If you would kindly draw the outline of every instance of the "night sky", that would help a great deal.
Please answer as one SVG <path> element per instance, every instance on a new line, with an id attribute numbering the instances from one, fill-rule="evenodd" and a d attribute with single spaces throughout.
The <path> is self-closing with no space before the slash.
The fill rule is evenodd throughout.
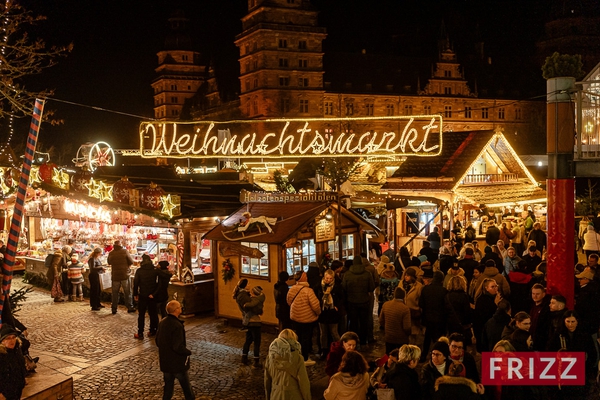
<path id="1" fill-rule="evenodd" d="M 167 18 L 175 6 L 182 7 L 192 22 L 193 38 L 198 50 L 212 57 L 221 89 L 231 95 L 237 92 L 239 65 L 237 61 L 238 51 L 233 43 L 235 35 L 241 32 L 240 18 L 246 11 L 246 0 L 102 0 L 18 0 L 21 5 L 48 18 L 33 30 L 31 34 L 41 37 L 50 45 L 74 44 L 74 50 L 53 67 L 26 82 L 33 88 L 50 88 L 55 90 L 55 98 L 84 105 L 103 108 L 137 116 L 133 117 L 49 100 L 46 107 L 56 111 L 56 117 L 66 121 L 60 126 L 41 125 L 40 140 L 43 146 L 55 145 L 75 155 L 77 148 L 86 141 L 106 140 L 115 148 L 138 148 L 137 129 L 142 117 L 153 117 L 153 101 L 151 85 L 156 65 L 156 53 L 160 50 L 167 31 Z M 523 73 L 524 65 L 532 71 L 540 66 L 531 67 L 535 41 L 541 32 L 547 11 L 543 0 L 485 0 L 431 0 L 427 2 L 412 0 L 379 0 L 370 2 L 341 0 L 312 0 L 313 5 L 320 11 L 320 26 L 327 27 L 328 37 L 324 43 L 324 50 L 358 52 L 364 49 L 371 53 L 396 53 L 422 57 L 427 56 L 435 58 L 437 41 L 443 23 L 459 56 L 473 52 L 475 37 L 485 40 L 487 54 L 508 66 L 506 74 Z M 5 127 L 0 126 L 0 137 L 6 137 Z M 25 129 L 16 132 L 14 136 L 27 135 Z M 544 87 L 539 87 L 540 94 L 544 94 Z"/>

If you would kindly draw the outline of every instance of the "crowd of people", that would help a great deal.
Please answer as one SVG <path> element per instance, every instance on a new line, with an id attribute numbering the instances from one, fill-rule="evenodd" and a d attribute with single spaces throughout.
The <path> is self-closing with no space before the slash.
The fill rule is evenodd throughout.
<path id="1" fill-rule="evenodd" d="M 396 252 L 392 246 L 375 260 L 363 254 L 352 259 L 323 264 L 311 263 L 306 270 L 294 274 L 295 284 L 288 286 L 289 274 L 282 271 L 275 286 L 275 307 L 282 334 L 271 344 L 265 367 L 266 398 L 291 398 L 308 399 L 306 368 L 323 360 L 330 384 L 324 394 L 325 399 L 376 399 L 377 395 L 400 399 L 487 398 L 491 399 L 550 398 L 585 398 L 596 379 L 599 356 L 597 339 L 600 326 L 598 253 L 588 253 L 587 265 L 576 265 L 573 272 L 577 281 L 575 307 L 569 311 L 565 296 L 545 294 L 545 234 L 534 221 L 523 251 L 512 246 L 510 237 L 503 241 L 490 222 L 491 233 L 482 252 L 477 241 L 457 246 L 455 241 L 440 239 L 439 249 L 433 249 L 430 241 L 425 241 L 417 256 L 411 256 L 406 246 Z M 509 387 L 483 387 L 476 360 L 482 352 L 534 351 L 580 351 L 586 354 L 586 386 Z M 373 317 L 379 316 L 380 340 L 385 343 L 385 352 L 378 360 L 365 360 L 360 351 L 377 340 L 373 330 Z M 234 295 L 244 315 L 252 306 L 244 289 L 247 281 L 241 280 Z M 284 397 L 278 388 L 285 383 L 296 382 L 287 391 Z M 245 345 L 242 360 L 246 364 L 248 349 Z M 255 348 L 254 358 L 260 357 L 259 349 Z M 248 333 L 248 342 L 256 335 Z"/>

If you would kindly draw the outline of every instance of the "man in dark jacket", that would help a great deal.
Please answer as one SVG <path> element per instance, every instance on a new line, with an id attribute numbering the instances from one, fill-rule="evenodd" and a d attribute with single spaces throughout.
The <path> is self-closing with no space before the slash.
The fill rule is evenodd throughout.
<path id="1" fill-rule="evenodd" d="M 485 237 L 486 243 L 489 246 L 496 245 L 498 241 L 500 238 L 500 232 L 499 228 L 495 225 L 494 220 L 489 220 L 488 225 Z"/>
<path id="2" fill-rule="evenodd" d="M 511 322 L 511 306 L 507 299 L 502 299 L 498 304 L 497 309 L 493 316 L 484 325 L 482 336 L 482 345 L 483 351 L 492 351 L 497 342 L 501 340 L 503 330 Z"/>
<path id="3" fill-rule="evenodd" d="M 550 339 L 548 336 L 550 328 L 550 307 L 549 307 L 551 296 L 547 294 L 544 286 L 538 283 L 537 283 L 532 286 L 531 293 L 533 304 L 529 313 L 531 320 L 531 325 L 529 330 L 533 343 L 533 350 L 538 351 L 545 351 L 547 343 Z"/>
<path id="4" fill-rule="evenodd" d="M 169 270 L 169 262 L 165 260 L 158 262 L 159 269 L 158 267 L 157 271 L 158 277 L 158 282 L 157 287 L 152 297 L 156 303 L 158 311 L 161 314 L 161 318 L 165 318 L 167 315 L 166 310 L 166 306 L 169 296 L 168 291 L 170 280 L 173 275 Z"/>
<path id="5" fill-rule="evenodd" d="M 190 366 L 190 358 L 191 352 L 186 346 L 186 341 L 185 330 L 182 322 L 178 318 L 181 313 L 181 306 L 178 301 L 174 300 L 167 303 L 167 311 L 168 315 L 159 323 L 156 339 L 156 344 L 159 349 L 159 359 L 160 369 L 163 373 L 165 383 L 164 388 L 163 399 L 171 399 L 174 391 L 174 382 L 177 378 L 182 387 L 184 394 L 186 400 L 191 400 L 195 398 L 191 386 L 187 372 Z"/>
<path id="6" fill-rule="evenodd" d="M 121 286 L 123 289 L 126 304 L 129 313 L 135 312 L 132 302 L 129 279 L 130 267 L 133 263 L 133 260 L 127 250 L 121 246 L 121 242 L 117 240 L 114 244 L 113 250 L 108 254 L 107 263 L 111 266 L 112 294 L 112 313 L 116 315 L 119 299 L 119 293 Z"/>
<path id="7" fill-rule="evenodd" d="M 496 299 L 499 301 L 498 283 L 493 279 L 489 278 L 485 278 L 482 283 L 482 293 L 476 300 L 475 304 L 473 329 L 476 340 L 476 347 L 478 352 L 484 352 L 482 336 L 485 323 L 495 314 L 497 307 Z"/>
<path id="8" fill-rule="evenodd" d="M 543 253 L 546 247 L 547 243 L 547 237 L 545 232 L 541 228 L 541 223 L 536 221 L 533 225 L 533 230 L 529 234 L 528 241 L 535 241 L 536 245 L 535 245 L 538 250 Z"/>
<path id="9" fill-rule="evenodd" d="M 418 255 L 423 255 L 427 257 L 427 261 L 428 261 L 433 265 L 438 258 L 439 255 L 437 250 L 434 250 L 431 246 L 429 241 L 426 240 L 422 242 L 423 246 L 420 251 Z"/>
<path id="10" fill-rule="evenodd" d="M 134 298 L 138 303 L 138 333 L 133 336 L 137 339 L 143 339 L 143 335 L 145 324 L 145 315 L 147 310 L 150 320 L 149 337 L 155 336 L 158 325 L 158 319 L 156 302 L 154 297 L 158 284 L 157 279 L 158 275 L 158 271 L 154 266 L 149 256 L 144 253 L 139 269 L 135 272 L 133 294 Z"/>
<path id="11" fill-rule="evenodd" d="M 425 362 L 432 341 L 436 342 L 440 337 L 446 333 L 446 319 L 450 311 L 446 299 L 447 290 L 443 286 L 444 274 L 440 271 L 434 271 L 428 268 L 424 273 L 423 278 L 425 285 L 422 290 L 419 300 L 419 306 L 422 310 L 421 320 L 424 327 L 426 328 L 423 349 L 421 356 L 421 362 Z"/>
<path id="12" fill-rule="evenodd" d="M 287 302 L 287 295 L 289 291 L 288 281 L 290 277 L 287 271 L 283 271 L 279 273 L 278 280 L 274 285 L 274 292 L 276 316 L 279 321 L 279 331 L 282 331 L 283 329 L 292 328 L 292 323 L 290 317 L 290 307 Z"/>
<path id="13" fill-rule="evenodd" d="M 0 395 L 2 399 L 21 399 L 22 390 L 25 386 L 26 382 L 25 378 L 26 374 L 25 360 L 18 340 L 18 332 L 14 330 L 12 326 L 4 323 L 0 331 Z"/>
<path id="14" fill-rule="evenodd" d="M 574 309 L 579 315 L 578 323 L 579 321 L 578 329 L 590 335 L 597 334 L 600 324 L 600 314 L 597 305 L 598 297 L 600 294 L 598 288 L 593 280 L 594 276 L 593 272 L 589 269 L 585 269 L 582 273 L 576 275 L 580 288 L 576 296 Z"/>
<path id="15" fill-rule="evenodd" d="M 458 261 L 458 267 L 463 269 L 465 278 L 467 279 L 467 285 L 469 285 L 473 277 L 473 271 L 479 266 L 479 262 L 474 259 L 474 252 L 472 248 L 465 248 L 465 256 L 462 260 Z"/>
<path id="16" fill-rule="evenodd" d="M 348 309 L 349 327 L 351 331 L 358 333 L 361 344 L 367 344 L 368 338 L 368 322 L 369 312 L 374 311 L 369 309 L 369 292 L 373 292 L 375 285 L 372 275 L 366 270 L 361 256 L 355 256 L 353 260 L 353 264 L 343 277 L 342 286 L 346 294 L 348 305 Z"/>

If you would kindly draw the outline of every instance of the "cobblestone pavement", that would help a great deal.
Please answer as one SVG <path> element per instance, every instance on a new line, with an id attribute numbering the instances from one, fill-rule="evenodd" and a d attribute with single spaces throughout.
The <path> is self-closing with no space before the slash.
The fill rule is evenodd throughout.
<path id="1" fill-rule="evenodd" d="M 28 296 L 17 316 L 29 328 L 29 338 L 32 342 L 31 355 L 40 357 L 37 378 L 57 372 L 74 377 L 74 399 L 162 399 L 162 374 L 159 369 L 157 349 L 153 339 L 136 340 L 133 336 L 137 331 L 137 313 L 128 314 L 125 306 L 120 306 L 117 315 L 111 315 L 110 305 L 98 312 L 91 312 L 88 301 L 54 303 L 47 291 L 36 288 Z M 224 321 L 209 314 L 186 319 L 187 345 L 192 351 L 190 378 L 198 399 L 264 399 L 263 371 L 244 366 L 240 362 L 245 333 L 226 325 Z M 315 400 L 321 398 L 327 381 L 322 360 L 308 370 Z M 380 343 L 364 347 L 363 354 L 371 361 L 384 353 L 384 346 Z M 263 360 L 275 335 L 263 332 L 261 350 Z M 25 286 L 20 277 L 14 276 L 13 290 Z M 183 394 L 177 383 L 174 399 L 183 399 Z"/>

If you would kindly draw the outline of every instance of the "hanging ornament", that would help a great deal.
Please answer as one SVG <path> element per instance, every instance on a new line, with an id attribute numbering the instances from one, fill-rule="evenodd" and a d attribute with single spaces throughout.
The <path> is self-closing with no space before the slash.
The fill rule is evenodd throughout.
<path id="1" fill-rule="evenodd" d="M 129 181 L 127 177 L 123 177 L 113 185 L 113 197 L 114 201 L 124 204 L 130 204 L 131 192 L 135 187 L 133 183 Z"/>
<path id="2" fill-rule="evenodd" d="M 53 183 L 53 172 L 56 167 L 57 167 L 56 164 L 52 163 L 45 163 L 39 166 L 39 174 L 42 181 L 46 183 Z"/>
<path id="3" fill-rule="evenodd" d="M 161 210 L 162 208 L 161 196 L 164 194 L 164 190 L 160 187 L 155 184 L 156 183 L 151 182 L 149 186 L 141 190 L 140 194 L 140 198 L 141 206 L 148 209 L 155 210 Z"/>
<path id="4" fill-rule="evenodd" d="M 80 170 L 74 174 L 71 179 L 71 187 L 74 191 L 87 194 L 89 189 L 86 185 L 89 184 L 90 180 L 92 176 L 91 172 L 84 170 Z"/>

